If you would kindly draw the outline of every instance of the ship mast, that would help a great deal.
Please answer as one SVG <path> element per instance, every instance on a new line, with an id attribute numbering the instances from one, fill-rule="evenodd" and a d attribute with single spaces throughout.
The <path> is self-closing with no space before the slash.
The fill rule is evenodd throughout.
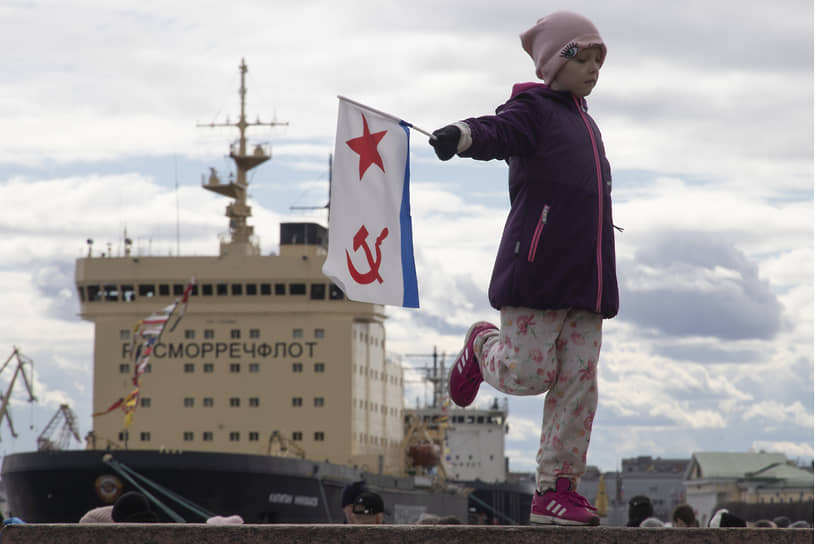
<path id="1" fill-rule="evenodd" d="M 220 246 L 220 256 L 230 255 L 255 256 L 260 254 L 259 244 L 253 234 L 253 227 L 247 224 L 247 220 L 251 215 L 251 207 L 247 205 L 247 195 L 248 189 L 247 172 L 271 158 L 269 150 L 260 144 L 256 145 L 251 154 L 247 154 L 246 129 L 251 126 L 286 126 L 289 122 L 262 122 L 259 118 L 253 122 L 246 121 L 245 98 L 246 92 L 245 77 L 248 69 L 243 58 L 240 67 L 241 78 L 240 95 L 240 119 L 235 123 L 220 123 L 198 124 L 199 127 L 215 127 L 234 126 L 239 129 L 239 141 L 230 145 L 230 156 L 236 164 L 236 178 L 230 177 L 228 183 L 222 183 L 214 168 L 210 168 L 211 172 L 208 181 L 201 184 L 204 188 L 233 199 L 232 203 L 227 206 L 225 215 L 229 218 L 230 240 L 222 240 Z"/>

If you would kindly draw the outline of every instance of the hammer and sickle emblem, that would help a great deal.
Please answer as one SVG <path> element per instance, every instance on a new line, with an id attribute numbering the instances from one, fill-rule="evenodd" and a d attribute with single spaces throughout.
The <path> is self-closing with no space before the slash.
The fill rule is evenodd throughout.
<path id="1" fill-rule="evenodd" d="M 356 252 L 361 246 L 364 250 L 370 269 L 367 273 L 361 273 L 354 267 L 347 249 L 346 248 L 347 266 L 352 277 L 358 284 L 370 284 L 376 279 L 380 284 L 384 282 L 379 273 L 379 268 L 381 264 L 381 251 L 380 246 L 383 240 L 387 237 L 388 233 L 387 227 L 383 228 L 380 234 L 376 239 L 375 244 L 376 258 L 374 259 L 370 248 L 367 242 L 368 232 L 363 224 L 354 236 L 353 241 L 353 248 Z"/>

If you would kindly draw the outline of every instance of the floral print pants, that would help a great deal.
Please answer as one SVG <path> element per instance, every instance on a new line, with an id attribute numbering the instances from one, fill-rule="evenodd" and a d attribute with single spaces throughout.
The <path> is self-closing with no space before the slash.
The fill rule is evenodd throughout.
<path id="1" fill-rule="evenodd" d="M 555 480 L 561 476 L 573 480 L 575 489 L 586 468 L 586 459 L 593 421 L 598 402 L 597 381 L 597 364 L 602 338 L 602 315 L 582 310 L 537 310 L 519 307 L 506 307 L 501 310 L 501 330 L 482 333 L 475 343 L 474 349 L 485 381 L 500 391 L 512 395 L 538 395 L 546 393 L 537 461 L 536 481 L 539 492 L 554 487 Z"/>

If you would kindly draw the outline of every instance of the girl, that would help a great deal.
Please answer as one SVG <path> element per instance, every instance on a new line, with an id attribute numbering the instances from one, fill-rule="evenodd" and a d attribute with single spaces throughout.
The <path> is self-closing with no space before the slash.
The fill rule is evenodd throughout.
<path id="1" fill-rule="evenodd" d="M 619 310 L 611 204 L 611 176 L 599 130 L 587 112 L 586 98 L 595 87 L 607 49 L 595 26 L 586 18 L 570 12 L 558 12 L 543 18 L 521 35 L 522 46 L 535 62 L 537 76 L 546 83 L 515 84 L 510 100 L 496 109 L 497 115 L 466 119 L 435 131 L 430 141 L 441 161 L 456 155 L 482 160 L 501 159 L 508 161 L 510 208 L 492 274 L 489 293 L 491 305 L 501 311 L 500 327 L 481 321 L 469 328 L 464 345 L 451 370 L 448 390 L 453 401 L 463 407 L 472 403 L 483 380 L 506 394 L 535 395 L 546 393 L 536 473 L 537 491 L 533 498 L 530 520 L 539 524 L 598 525 L 594 507 L 575 491 L 586 466 L 586 456 L 597 403 L 597 364 L 601 343 L 602 319 L 614 317 Z"/>

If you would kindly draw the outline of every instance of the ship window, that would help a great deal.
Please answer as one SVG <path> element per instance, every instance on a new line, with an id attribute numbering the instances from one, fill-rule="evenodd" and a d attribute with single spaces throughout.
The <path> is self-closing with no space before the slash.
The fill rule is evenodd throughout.
<path id="1" fill-rule="evenodd" d="M 194 372 L 194 363 L 185 363 L 183 367 L 185 373 L 190 373 Z"/>
<path id="2" fill-rule="evenodd" d="M 213 373 L 214 371 L 214 364 L 212 363 L 204 363 L 203 368 L 203 372 L 206 373 Z"/>
<path id="3" fill-rule="evenodd" d="M 229 436 L 229 440 L 232 441 L 239 441 L 240 439 L 240 433 L 238 432 L 232 431 L 234 432 L 230 432 Z"/>
<path id="4" fill-rule="evenodd" d="M 232 284 L 231 288 L 233 297 L 234 296 L 239 296 L 243 294 L 243 285 L 238 283 L 239 284 Z"/>
<path id="5" fill-rule="evenodd" d="M 119 441 L 127 441 L 129 437 L 129 431 L 122 431 L 118 433 L 118 437 Z"/>
<path id="6" fill-rule="evenodd" d="M 192 296 L 197 296 L 199 293 L 197 284 L 193 284 L 191 289 L 190 294 Z"/>
<path id="7" fill-rule="evenodd" d="M 86 301 L 85 300 L 85 294 L 84 287 L 80 286 L 77 286 L 78 293 L 79 299 L 82 302 Z"/>
<path id="8" fill-rule="evenodd" d="M 177 284 L 173 284 L 173 295 L 176 296 L 182 296 L 184 292 L 185 286 L 182 284 L 175 283 Z"/>
<path id="9" fill-rule="evenodd" d="M 259 398 L 257 397 L 250 397 L 249 400 L 249 406 L 252 407 L 258 407 L 259 405 Z"/>
<path id="10" fill-rule="evenodd" d="M 104 301 L 118 301 L 119 292 L 116 285 L 110 284 L 106 284 L 104 287 Z"/>
<path id="11" fill-rule="evenodd" d="M 319 328 L 314 330 L 314 337 L 317 338 L 324 338 L 325 336 L 325 329 L 321 328 Z"/>
<path id="12" fill-rule="evenodd" d="M 216 291 L 218 296 L 225 296 L 228 294 L 228 290 L 227 285 L 226 283 L 217 283 L 216 286 Z"/>
<path id="13" fill-rule="evenodd" d="M 212 441 L 213 439 L 213 433 L 208 431 L 205 431 L 203 434 L 203 440 L 206 441 Z"/>
<path id="14" fill-rule="evenodd" d="M 214 330 L 210 329 L 205 329 L 204 332 L 204 338 L 206 339 L 210 339 L 214 338 Z"/>
<path id="15" fill-rule="evenodd" d="M 130 371 L 130 365 L 128 364 L 121 364 L 120 363 L 119 368 L 120 373 L 125 374 L 129 373 Z"/>
<path id="16" fill-rule="evenodd" d="M 329 288 L 329 300 L 343 300 L 344 294 L 342 290 L 338 286 L 331 284 Z"/>
<path id="17" fill-rule="evenodd" d="M 292 371 L 296 373 L 304 371 L 303 370 L 303 364 L 298 362 L 292 364 Z"/>
<path id="18" fill-rule="evenodd" d="M 247 283 L 246 286 L 246 295 L 250 296 L 254 296 L 257 295 L 257 285 L 253 283 Z"/>
<path id="19" fill-rule="evenodd" d="M 249 334 L 250 334 L 250 338 L 259 338 L 260 336 L 260 330 L 258 329 L 250 329 Z"/>
<path id="20" fill-rule="evenodd" d="M 194 339 L 195 337 L 195 331 L 190 329 L 186 329 L 184 335 L 185 333 L 185 339 Z"/>
<path id="21" fill-rule="evenodd" d="M 159 296 L 170 296 L 170 288 L 169 284 L 159 284 L 158 288 L 158 292 Z"/>
<path id="22" fill-rule="evenodd" d="M 314 440 L 317 441 L 324 441 L 324 433 L 319 431 L 314 433 Z"/>
<path id="23" fill-rule="evenodd" d="M 295 328 L 297 329 L 293 329 L 293 334 L 292 332 L 293 338 L 302 338 L 303 336 L 303 329 L 299 328 Z"/>
<path id="24" fill-rule="evenodd" d="M 193 407 L 194 405 L 194 398 L 192 397 L 185 397 L 183 401 L 184 405 L 184 407 Z"/>
<path id="25" fill-rule="evenodd" d="M 301 441 L 302 439 L 302 432 L 296 431 L 292 433 L 292 440 L 297 441 Z"/>
<path id="26" fill-rule="evenodd" d="M 202 295 L 205 296 L 212 296 L 213 294 L 213 285 L 211 284 L 203 284 L 202 287 Z"/>
<path id="27" fill-rule="evenodd" d="M 317 407 L 323 407 L 324 405 L 324 397 L 315 397 L 314 400 L 314 406 Z"/>
<path id="28" fill-rule="evenodd" d="M 147 373 L 151 373 L 152 371 L 152 363 L 147 363 L 144 368 L 144 372 Z"/>
<path id="29" fill-rule="evenodd" d="M 321 284 L 311 284 L 311 289 L 310 298 L 314 300 L 321 300 L 326 298 L 326 291 L 325 284 L 319 283 Z"/>
<path id="30" fill-rule="evenodd" d="M 130 330 L 128 329 L 121 329 L 120 332 L 120 340 L 129 340 L 130 338 Z"/>
<path id="31" fill-rule="evenodd" d="M 151 297 L 155 296 L 155 286 L 152 284 L 140 284 L 138 290 L 139 296 L 144 297 Z"/>
<path id="32" fill-rule="evenodd" d="M 213 407 L 214 405 L 214 399 L 211 397 L 207 397 L 203 398 L 203 406 L 206 407 Z"/>
<path id="33" fill-rule="evenodd" d="M 140 435 L 140 440 L 144 442 L 146 441 L 150 441 L 151 437 L 151 436 L 150 432 L 141 432 Z"/>
<path id="34" fill-rule="evenodd" d="M 255 373 L 259 372 L 259 364 L 257 363 L 250 363 L 249 366 L 249 372 L 251 373 Z"/>
<path id="35" fill-rule="evenodd" d="M 230 333 L 230 337 L 233 339 L 240 339 L 240 329 L 231 329 Z"/>
<path id="36" fill-rule="evenodd" d="M 194 439 L 194 433 L 189 431 L 187 431 L 183 433 L 183 440 L 186 441 L 193 441 Z"/>
<path id="37" fill-rule="evenodd" d="M 239 407 L 240 405 L 240 398 L 236 397 L 231 397 L 230 400 L 230 407 Z"/>
<path id="38" fill-rule="evenodd" d="M 289 285 L 289 295 L 306 295 L 306 284 L 302 283 L 293 283 Z"/>
<path id="39" fill-rule="evenodd" d="M 151 398 L 147 397 L 140 399 L 140 406 L 144 408 L 149 408 L 151 405 Z"/>
<path id="40" fill-rule="evenodd" d="M 286 294 L 285 285 L 284 283 L 276 283 L 274 287 L 275 287 L 275 295 L 284 295 Z"/>
<path id="41" fill-rule="evenodd" d="M 233 373 L 239 373 L 240 371 L 240 364 L 238 363 L 231 363 L 230 366 L 230 372 Z"/>
<path id="42" fill-rule="evenodd" d="M 89 301 L 101 301 L 101 291 L 99 287 L 100 286 L 92 285 L 91 286 L 87 286 L 88 298 Z"/>
<path id="43" fill-rule="evenodd" d="M 319 363 L 314 363 L 314 372 L 316 373 L 320 373 L 325 371 L 325 364 L 321 362 L 317 362 Z"/>
<path id="44" fill-rule="evenodd" d="M 482 424 L 484 423 L 484 417 L 482 416 L 478 416 L 477 419 L 477 423 Z"/>
<path id="45" fill-rule="evenodd" d="M 249 441 L 258 441 L 259 439 L 259 433 L 257 432 L 250 432 L 249 431 L 248 436 Z"/>
<path id="46" fill-rule="evenodd" d="M 272 294 L 271 291 L 271 284 L 267 283 L 261 283 L 260 286 L 260 294 L 263 296 L 268 296 Z"/>
<path id="47" fill-rule="evenodd" d="M 135 299 L 135 290 L 133 285 L 121 285 L 122 297 L 123 302 L 133 302 Z"/>
<path id="48" fill-rule="evenodd" d="M 303 402 L 301 401 L 303 401 L 302 397 L 293 397 L 292 400 L 292 406 L 297 407 L 301 407 Z"/>

